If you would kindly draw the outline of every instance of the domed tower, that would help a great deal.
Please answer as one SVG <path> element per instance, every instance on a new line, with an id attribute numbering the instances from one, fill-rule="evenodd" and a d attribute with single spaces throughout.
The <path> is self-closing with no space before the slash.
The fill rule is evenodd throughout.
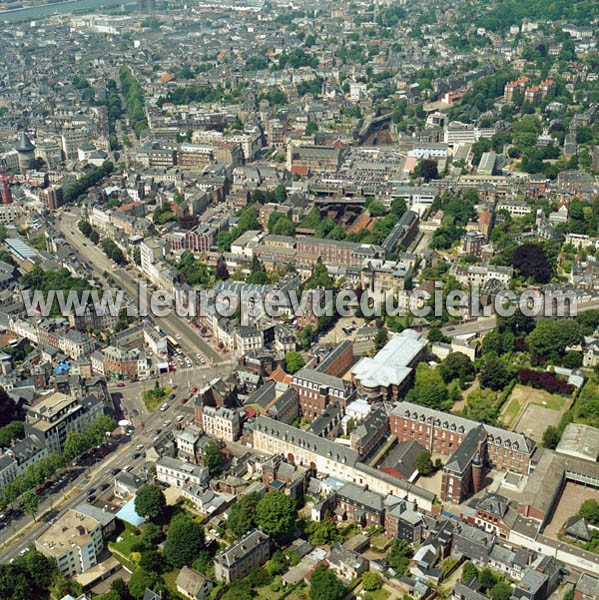
<path id="1" fill-rule="evenodd" d="M 24 130 L 22 130 L 16 148 L 18 155 L 18 161 L 20 173 L 24 175 L 27 170 L 31 169 L 35 159 L 34 154 L 34 146 L 27 135 Z"/>

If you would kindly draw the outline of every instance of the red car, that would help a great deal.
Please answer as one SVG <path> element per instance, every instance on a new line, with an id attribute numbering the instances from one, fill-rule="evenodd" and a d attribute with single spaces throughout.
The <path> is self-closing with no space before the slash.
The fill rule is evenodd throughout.
<path id="1" fill-rule="evenodd" d="M 188 400 L 187 396 L 186 398 L 185 396 L 183 399 L 182 397 L 181 404 L 185 404 Z"/>
<path id="2" fill-rule="evenodd" d="M 194 393 L 198 391 L 198 388 L 196 387 L 192 387 L 191 389 L 192 393 Z"/>
<path id="3" fill-rule="evenodd" d="M 124 386 L 126 385 L 122 382 L 118 382 L 120 383 L 117 383 L 117 387 L 120 388 L 126 387 Z"/>

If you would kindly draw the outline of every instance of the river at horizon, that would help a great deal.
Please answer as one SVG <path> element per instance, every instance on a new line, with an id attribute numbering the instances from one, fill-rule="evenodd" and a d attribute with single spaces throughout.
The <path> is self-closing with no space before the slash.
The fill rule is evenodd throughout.
<path id="1" fill-rule="evenodd" d="M 8 23 L 12 23 L 24 21 L 33 21 L 56 14 L 66 14 L 72 12 L 80 12 L 89 9 L 93 9 L 124 4 L 131 4 L 133 0 L 74 0 L 72 1 L 48 4 L 10 11 L 0 12 L 0 28 Z"/>

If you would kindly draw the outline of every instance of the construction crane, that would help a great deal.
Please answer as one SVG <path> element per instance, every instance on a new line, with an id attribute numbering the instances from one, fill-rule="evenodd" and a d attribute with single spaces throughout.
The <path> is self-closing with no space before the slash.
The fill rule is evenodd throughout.
<path id="1" fill-rule="evenodd" d="M 4 204 L 8 204 L 12 202 L 12 198 L 9 186 L 9 181 L 12 179 L 8 177 L 6 170 L 2 170 L 0 173 L 2 181 L 2 201 Z"/>

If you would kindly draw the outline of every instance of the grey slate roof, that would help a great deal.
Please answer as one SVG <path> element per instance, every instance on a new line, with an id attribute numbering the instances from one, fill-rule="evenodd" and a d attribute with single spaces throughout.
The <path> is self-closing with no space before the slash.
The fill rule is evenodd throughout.
<path id="1" fill-rule="evenodd" d="M 350 502 L 364 506 L 374 511 L 382 512 L 383 508 L 383 498 L 379 494 L 363 489 L 356 485 L 347 483 L 337 492 L 339 497 L 349 500 Z"/>
<path id="2" fill-rule="evenodd" d="M 293 380 L 297 379 L 306 380 L 306 381 L 330 388 L 344 391 L 346 387 L 345 382 L 341 379 L 316 370 L 316 369 L 303 368 L 295 374 Z"/>
<path id="3" fill-rule="evenodd" d="M 495 493 L 489 493 L 480 500 L 476 501 L 475 505 L 477 509 L 483 510 L 488 513 L 496 516 L 502 518 L 506 513 L 508 511 L 509 505 L 507 498 Z"/>
<path id="4" fill-rule="evenodd" d="M 564 531 L 569 535 L 573 537 L 587 541 L 590 541 L 591 537 L 591 534 L 589 530 L 588 523 L 584 518 L 575 518 L 570 521 Z"/>
<path id="5" fill-rule="evenodd" d="M 269 536 L 258 530 L 253 530 L 245 535 L 242 539 L 228 547 L 228 548 L 216 556 L 215 560 L 222 563 L 226 567 L 230 567 L 236 563 L 240 558 L 244 556 L 252 550 L 269 541 Z"/>
<path id="6" fill-rule="evenodd" d="M 357 463 L 359 456 L 355 450 L 340 445 L 321 437 L 267 417 L 261 416 L 254 420 L 254 429 L 258 431 L 262 431 L 301 447 L 305 447 L 322 456 L 336 460 L 352 466 Z"/>
<path id="7" fill-rule="evenodd" d="M 453 471 L 462 474 L 477 454 L 479 445 L 485 437 L 485 432 L 482 425 L 478 425 L 467 433 L 462 442 L 448 460 L 445 469 Z"/>
<path id="8" fill-rule="evenodd" d="M 385 468 L 393 469 L 399 473 L 407 479 L 409 479 L 416 469 L 416 458 L 419 453 L 425 449 L 420 443 L 415 440 L 406 440 L 398 444 L 387 456 L 381 466 Z"/>

